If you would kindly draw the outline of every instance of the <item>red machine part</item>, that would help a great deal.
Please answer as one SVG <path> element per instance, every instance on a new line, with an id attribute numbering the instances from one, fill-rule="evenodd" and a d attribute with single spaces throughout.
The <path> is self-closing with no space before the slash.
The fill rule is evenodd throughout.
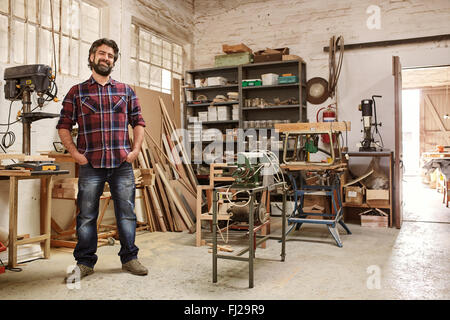
<path id="1" fill-rule="evenodd" d="M 336 121 L 336 115 L 335 108 L 330 105 L 329 106 L 320 108 L 317 112 L 316 116 L 317 122 L 331 122 Z M 322 142 L 326 144 L 330 144 L 330 140 L 329 135 L 323 133 L 322 138 Z M 324 110 L 322 113 L 322 121 L 319 121 L 319 117 L 320 113 L 323 109 Z"/>

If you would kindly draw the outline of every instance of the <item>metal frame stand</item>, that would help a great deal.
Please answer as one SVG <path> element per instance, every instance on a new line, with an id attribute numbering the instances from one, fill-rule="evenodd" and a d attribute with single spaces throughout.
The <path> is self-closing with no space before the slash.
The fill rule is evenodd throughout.
<path id="1" fill-rule="evenodd" d="M 340 184 L 340 180 L 338 175 L 334 174 L 330 185 L 305 185 L 301 182 L 300 188 L 298 189 L 294 178 L 290 172 L 289 177 L 292 183 L 294 190 L 294 196 L 295 206 L 291 216 L 288 220 L 288 223 L 292 225 L 285 235 L 289 234 L 294 228 L 299 229 L 303 223 L 323 224 L 327 225 L 328 230 L 335 240 L 338 247 L 342 247 L 343 245 L 339 235 L 337 224 L 340 224 L 348 234 L 352 233 L 342 219 L 343 215 L 343 208 L 341 199 Z M 306 194 L 310 194 L 330 196 L 334 210 L 334 214 L 329 214 L 313 212 L 303 212 L 304 197 Z M 330 217 L 335 218 L 327 220 L 306 218 L 309 216 L 315 216 Z M 300 205 L 298 202 L 300 196 Z"/>
<path id="2" fill-rule="evenodd" d="M 281 182 L 270 185 L 252 188 L 234 188 L 232 189 L 244 190 L 250 192 L 249 215 L 249 234 L 248 247 L 243 249 L 235 255 L 223 255 L 217 253 L 217 223 L 218 201 L 218 195 L 219 189 L 223 189 L 223 187 L 218 187 L 213 190 L 213 202 L 212 206 L 213 220 L 213 250 L 212 255 L 213 259 L 212 263 L 213 271 L 213 277 L 212 282 L 217 283 L 217 267 L 218 259 L 226 259 L 249 262 L 249 288 L 254 288 L 254 267 L 255 253 L 257 246 L 268 239 L 272 239 L 281 241 L 281 262 L 285 261 L 286 218 L 286 189 L 283 193 L 282 220 L 282 227 L 281 236 L 262 235 L 258 235 L 255 233 L 270 222 L 269 221 L 257 226 L 254 225 L 254 217 L 253 213 L 255 200 L 257 194 L 267 190 L 268 192 L 278 187 L 286 187 L 285 182 Z M 240 256 L 247 252 L 248 252 L 248 257 L 242 257 Z M 258 240 L 255 238 L 261 238 Z"/>

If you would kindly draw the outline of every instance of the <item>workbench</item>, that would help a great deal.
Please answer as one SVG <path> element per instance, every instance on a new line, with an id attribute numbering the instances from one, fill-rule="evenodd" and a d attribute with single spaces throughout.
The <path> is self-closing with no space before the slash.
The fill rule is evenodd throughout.
<path id="1" fill-rule="evenodd" d="M 17 267 L 17 249 L 19 245 L 39 242 L 43 242 L 44 259 L 49 259 L 50 255 L 51 227 L 51 199 L 52 195 L 51 191 L 54 175 L 68 174 L 68 170 L 48 171 L 38 171 L 36 172 L 28 170 L 0 170 L 0 180 L 9 180 L 9 234 L 8 257 L 8 268 L 13 268 Z M 41 227 L 40 235 L 38 236 L 18 240 L 17 226 L 18 216 L 18 198 L 19 180 L 25 180 L 28 179 L 40 179 L 41 183 L 40 192 L 41 196 L 40 203 Z"/>
<path id="2" fill-rule="evenodd" d="M 213 215 L 212 219 L 213 223 L 213 244 L 212 249 L 213 265 L 213 283 L 217 283 L 217 267 L 218 259 L 227 259 L 248 262 L 249 266 L 249 288 L 254 288 L 254 267 L 255 253 L 257 246 L 267 240 L 272 239 L 281 241 L 281 261 L 285 261 L 285 240 L 286 218 L 286 182 L 280 182 L 269 185 L 251 188 L 239 187 L 233 187 L 233 190 L 248 192 L 249 196 L 249 212 L 253 213 L 256 195 L 265 191 L 269 192 L 280 187 L 283 188 L 282 226 L 281 236 L 261 235 L 256 235 L 257 231 L 267 226 L 270 222 L 270 219 L 261 224 L 255 226 L 254 216 L 253 214 L 249 214 L 248 237 L 248 246 L 236 254 L 232 255 L 218 254 L 217 236 L 218 220 L 218 196 L 220 191 L 227 187 L 216 187 L 213 191 L 213 198 L 212 211 Z M 248 257 L 243 257 L 241 256 L 248 252 Z M 261 238 L 257 241 L 255 238 Z"/>

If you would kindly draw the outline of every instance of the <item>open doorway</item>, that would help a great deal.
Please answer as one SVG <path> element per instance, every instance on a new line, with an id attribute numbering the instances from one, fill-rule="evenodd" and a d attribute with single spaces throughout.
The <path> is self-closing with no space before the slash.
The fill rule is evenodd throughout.
<path id="1" fill-rule="evenodd" d="M 403 186 L 404 220 L 440 222 L 450 222 L 450 208 L 447 208 L 443 202 L 443 195 L 438 176 L 432 175 L 433 171 L 423 169 L 423 159 L 424 155 L 437 152 L 441 145 L 450 153 L 450 120 L 448 116 L 450 112 L 450 66 L 438 66 L 440 67 L 410 68 L 402 70 L 402 133 L 403 155 Z"/>

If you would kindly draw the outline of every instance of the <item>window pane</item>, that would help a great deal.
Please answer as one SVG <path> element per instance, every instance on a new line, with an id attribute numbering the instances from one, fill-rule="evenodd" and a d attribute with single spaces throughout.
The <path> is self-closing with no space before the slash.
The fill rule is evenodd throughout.
<path id="1" fill-rule="evenodd" d="M 64 18 L 61 27 L 61 31 L 65 34 L 69 34 L 70 29 L 70 25 L 71 19 L 69 18 L 71 15 L 70 4 L 70 0 L 62 0 L 61 4 L 62 6 L 62 14 L 65 19 Z"/>
<path id="2" fill-rule="evenodd" d="M 55 36 L 55 44 L 56 62 L 59 69 L 60 54 L 59 51 L 59 37 L 56 33 Z M 51 62 L 50 66 L 52 67 L 52 71 L 55 72 L 56 70 L 56 69 L 53 56 L 53 44 L 51 41 L 50 48 L 51 53 L 50 51 Z M 51 32 L 50 34 L 50 39 L 51 37 Z"/>
<path id="3" fill-rule="evenodd" d="M 51 27 L 50 12 L 50 0 L 41 0 L 41 25 L 49 28 Z"/>
<path id="4" fill-rule="evenodd" d="M 182 47 L 176 44 L 173 44 L 173 52 L 178 55 L 181 56 L 182 54 Z"/>
<path id="5" fill-rule="evenodd" d="M 81 7 L 81 35 L 82 39 L 88 42 L 92 42 L 98 39 L 100 34 L 99 30 L 100 18 L 99 9 L 86 3 L 82 2 Z"/>
<path id="6" fill-rule="evenodd" d="M 50 7 L 50 0 L 41 0 L 41 25 L 45 27 L 50 28 L 52 27 L 52 19 Z M 60 0 L 53 0 L 53 21 L 54 29 L 55 31 L 59 31 L 59 23 L 60 21 L 59 16 Z"/>
<path id="7" fill-rule="evenodd" d="M 168 69 L 172 69 L 172 48 L 171 44 L 165 41 L 163 41 L 163 67 Z"/>
<path id="8" fill-rule="evenodd" d="M 5 13 L 9 13 L 8 0 L 0 0 L 0 11 Z"/>
<path id="9" fill-rule="evenodd" d="M 155 36 L 152 36 L 152 48 L 151 52 L 152 52 L 151 62 L 156 65 L 161 66 L 162 64 L 162 40 L 159 38 Z"/>
<path id="10" fill-rule="evenodd" d="M 131 77 L 130 75 L 131 83 L 135 85 L 139 85 L 139 82 L 137 76 L 137 64 L 136 60 L 132 59 L 130 61 L 130 71 Z"/>
<path id="11" fill-rule="evenodd" d="M 81 56 L 80 77 L 83 79 L 87 79 L 91 76 L 91 71 L 88 66 L 88 59 L 89 51 L 91 44 L 85 42 L 81 42 L 81 46 L 80 55 Z"/>
<path id="12" fill-rule="evenodd" d="M 171 76 L 171 72 L 167 70 L 163 69 L 162 70 L 162 88 L 164 89 L 168 89 L 170 93 L 171 87 L 171 83 L 172 81 Z"/>
<path id="13" fill-rule="evenodd" d="M 36 41 L 36 27 L 30 24 L 28 24 L 27 41 L 27 63 L 30 64 L 34 64 L 37 62 Z"/>
<path id="14" fill-rule="evenodd" d="M 8 62 L 8 54 L 9 48 L 8 43 L 8 17 L 6 16 L 0 15 L 0 62 L 4 62 L 4 63 Z"/>
<path id="15" fill-rule="evenodd" d="M 69 38 L 65 36 L 63 36 L 61 40 L 61 60 L 60 64 L 61 72 L 65 74 L 69 74 L 70 69 L 70 65 L 69 60 L 70 62 L 69 51 Z"/>
<path id="16" fill-rule="evenodd" d="M 12 0 L 13 8 L 13 14 L 17 17 L 19 17 L 25 19 L 25 0 L 14 0 L 13 2 Z"/>
<path id="17" fill-rule="evenodd" d="M 69 54 L 71 62 L 70 65 L 70 74 L 74 76 L 78 76 L 79 64 L 79 40 L 75 40 L 73 38 L 70 42 Z"/>
<path id="18" fill-rule="evenodd" d="M 150 74 L 151 78 L 150 84 L 153 86 L 160 87 L 161 87 L 162 69 L 158 67 L 154 66 L 151 66 Z"/>
<path id="19" fill-rule="evenodd" d="M 39 63 L 43 64 L 50 65 L 51 61 L 52 54 L 51 34 L 50 32 L 44 29 L 40 29 L 39 48 Z"/>
<path id="20" fill-rule="evenodd" d="M 130 55 L 132 58 L 136 58 L 137 51 L 138 37 L 137 33 L 137 29 L 136 25 L 132 24 L 131 27 L 131 50 Z"/>
<path id="21" fill-rule="evenodd" d="M 141 86 L 148 87 L 150 83 L 150 74 L 149 69 L 150 65 L 146 63 L 140 62 L 139 65 L 139 82 Z"/>
<path id="22" fill-rule="evenodd" d="M 183 73 L 182 72 L 181 56 L 177 55 L 178 54 L 173 54 L 173 66 L 172 70 L 175 72 L 179 73 Z"/>
<path id="23" fill-rule="evenodd" d="M 80 36 L 80 6 L 78 2 L 79 1 L 72 1 L 72 3 L 70 11 L 70 23 L 71 27 L 72 37 L 79 38 Z"/>
<path id="24" fill-rule="evenodd" d="M 25 49 L 25 24 L 19 21 L 14 21 L 13 33 L 12 42 L 14 44 L 13 61 L 15 63 L 24 63 Z"/>
<path id="25" fill-rule="evenodd" d="M 27 17 L 29 21 L 36 23 L 37 21 L 37 0 L 27 0 Z"/>
<path id="26" fill-rule="evenodd" d="M 139 35 L 139 58 L 144 61 L 149 62 L 150 62 L 150 41 L 151 35 L 147 32 L 141 29 L 140 28 Z"/>
<path id="27" fill-rule="evenodd" d="M 55 31 L 59 31 L 60 29 L 60 0 L 53 0 L 53 7 L 54 25 L 54 29 Z"/>

